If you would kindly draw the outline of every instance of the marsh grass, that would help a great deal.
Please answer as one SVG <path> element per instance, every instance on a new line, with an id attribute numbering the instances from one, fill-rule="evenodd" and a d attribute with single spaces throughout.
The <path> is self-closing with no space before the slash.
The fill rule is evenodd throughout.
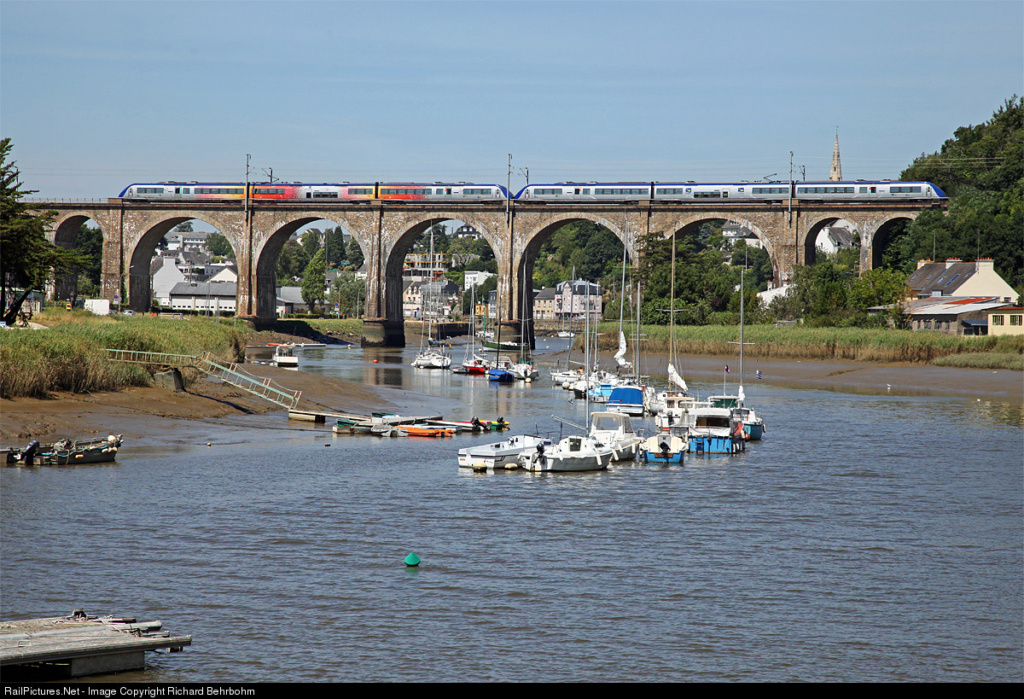
<path id="1" fill-rule="evenodd" d="M 244 333 L 225 323 L 204 319 L 181 320 L 145 317 L 97 316 L 62 312 L 38 318 L 47 330 L 7 330 L 0 333 L 0 397 L 47 397 L 51 392 L 62 391 L 79 393 L 116 390 L 128 387 L 150 385 L 152 378 L 151 371 L 157 368 L 108 361 L 105 348 L 196 355 L 208 350 L 225 361 L 241 361 L 244 357 Z M 194 374 L 187 374 L 186 380 L 194 379 Z"/>
<path id="2" fill-rule="evenodd" d="M 942 366 L 987 366 L 999 364 L 1007 368 L 1020 368 L 1020 359 L 1024 350 L 1024 336 L 1009 337 L 1005 336 L 955 336 L 937 332 L 915 332 L 891 329 L 783 327 L 756 325 L 744 328 L 744 356 L 763 358 L 837 360 L 925 364 L 943 360 Z M 712 355 L 739 355 L 739 329 L 735 326 L 675 326 L 675 350 L 677 354 Z M 643 350 L 651 354 L 669 354 L 671 347 L 668 326 L 642 326 L 641 332 L 644 337 Z M 603 350 L 612 350 L 617 346 L 618 324 L 604 323 L 600 327 L 599 347 Z M 987 357 L 982 364 L 976 364 L 971 357 Z M 962 355 L 961 364 L 947 358 Z"/>

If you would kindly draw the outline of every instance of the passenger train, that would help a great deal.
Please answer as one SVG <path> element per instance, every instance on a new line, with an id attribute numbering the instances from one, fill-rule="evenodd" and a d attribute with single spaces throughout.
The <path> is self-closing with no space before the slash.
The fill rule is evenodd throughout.
<path id="1" fill-rule="evenodd" d="M 410 184 L 401 183 L 327 184 L 279 183 L 266 184 L 173 182 L 131 184 L 121 192 L 120 198 L 143 200 L 240 200 L 246 197 L 246 187 L 249 200 L 275 200 L 286 202 L 330 203 L 340 201 L 355 202 L 377 200 L 472 203 L 515 200 L 560 203 L 566 202 L 585 203 L 634 201 L 638 200 L 701 203 L 752 202 L 775 203 L 788 199 L 830 201 L 872 201 L 898 199 L 946 199 L 940 187 L 928 182 L 860 181 L 845 182 L 667 183 L 656 182 L 632 183 L 564 183 L 527 185 L 514 195 L 502 185 L 458 183 Z"/>

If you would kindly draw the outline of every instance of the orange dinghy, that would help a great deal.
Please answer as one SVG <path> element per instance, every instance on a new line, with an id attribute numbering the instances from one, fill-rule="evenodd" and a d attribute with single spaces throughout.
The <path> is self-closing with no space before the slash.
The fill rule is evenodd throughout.
<path id="1" fill-rule="evenodd" d="M 420 424 L 402 425 L 401 428 L 407 432 L 409 436 L 434 437 L 447 437 L 455 435 L 455 430 L 448 428 L 439 426 Z"/>

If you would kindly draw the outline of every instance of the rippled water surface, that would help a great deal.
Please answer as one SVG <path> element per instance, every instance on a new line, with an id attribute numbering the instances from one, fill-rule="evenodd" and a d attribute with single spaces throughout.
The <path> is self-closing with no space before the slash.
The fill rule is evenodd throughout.
<path id="1" fill-rule="evenodd" d="M 457 467 L 456 450 L 493 438 L 471 434 L 438 440 L 334 436 L 329 430 L 287 421 L 282 414 L 238 419 L 211 433 L 213 446 L 126 444 L 114 465 L 2 470 L 2 618 L 64 615 L 75 609 L 161 620 L 171 631 L 193 635 L 195 643 L 180 654 L 149 654 L 147 672 L 117 677 L 145 681 L 1022 681 L 1022 426 L 1020 406 L 961 399 L 855 395 L 754 385 L 747 387 L 748 401 L 767 419 L 767 438 L 736 457 L 691 458 L 683 468 L 628 464 L 589 474 L 474 473 Z M 586 407 L 547 381 L 496 387 L 481 379 L 410 368 L 410 350 L 306 350 L 302 370 L 422 392 L 411 411 L 460 419 L 506 417 L 518 432 L 558 432 L 553 415 L 582 423 Z M 417 570 L 402 564 L 412 550 L 424 560 Z M 697 384 L 702 394 L 722 387 Z"/>

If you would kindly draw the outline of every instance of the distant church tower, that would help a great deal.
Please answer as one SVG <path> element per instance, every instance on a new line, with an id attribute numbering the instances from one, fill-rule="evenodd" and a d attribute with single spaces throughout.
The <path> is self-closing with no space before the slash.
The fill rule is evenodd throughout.
<path id="1" fill-rule="evenodd" d="M 840 155 L 838 137 L 838 131 L 836 134 L 829 179 L 832 181 L 842 181 L 842 176 L 840 160 Z"/>

